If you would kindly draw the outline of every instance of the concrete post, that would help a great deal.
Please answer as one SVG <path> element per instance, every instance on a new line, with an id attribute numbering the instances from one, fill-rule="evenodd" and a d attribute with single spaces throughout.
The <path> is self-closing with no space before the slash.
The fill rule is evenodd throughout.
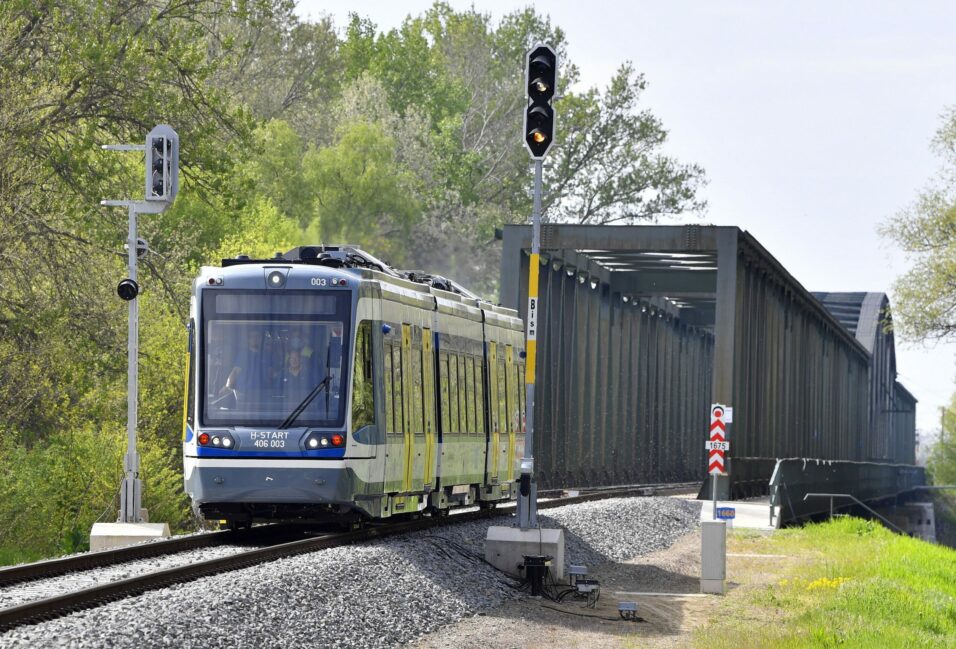
<path id="1" fill-rule="evenodd" d="M 725 594 L 726 588 L 726 526 L 724 521 L 702 521 L 701 526 L 701 593 Z"/>

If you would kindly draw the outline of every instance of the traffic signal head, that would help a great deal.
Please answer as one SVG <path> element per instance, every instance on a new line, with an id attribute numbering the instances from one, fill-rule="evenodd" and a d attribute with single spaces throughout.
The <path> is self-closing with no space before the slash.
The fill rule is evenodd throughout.
<path id="1" fill-rule="evenodd" d="M 148 134 L 146 140 L 146 200 L 159 202 L 172 203 L 178 191 L 178 157 L 179 143 L 178 136 L 173 129 L 165 125 L 159 125 Z"/>
<path id="2" fill-rule="evenodd" d="M 554 112 L 550 104 L 532 105 L 527 110 L 525 125 L 525 140 L 533 158 L 543 158 L 552 144 L 554 132 Z"/>
<path id="3" fill-rule="evenodd" d="M 526 110 L 524 122 L 524 139 L 533 159 L 542 160 L 550 148 L 554 138 L 554 129 L 555 115 L 551 103 L 555 93 L 557 74 L 557 57 L 553 49 L 547 45 L 537 45 L 527 54 L 526 89 L 529 102 Z"/>
<path id="4" fill-rule="evenodd" d="M 529 54 L 528 83 L 528 95 L 532 101 L 550 101 L 555 92 L 556 72 L 556 55 L 549 47 L 539 46 Z"/>

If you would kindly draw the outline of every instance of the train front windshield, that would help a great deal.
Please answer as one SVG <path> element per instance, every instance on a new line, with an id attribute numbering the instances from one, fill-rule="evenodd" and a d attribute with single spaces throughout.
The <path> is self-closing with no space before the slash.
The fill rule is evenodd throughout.
<path id="1" fill-rule="evenodd" d="M 274 428 L 301 426 L 340 426 L 344 420 L 345 395 L 342 387 L 348 385 L 348 363 L 344 361 L 349 344 L 350 296 L 347 291 L 241 291 L 207 290 L 203 292 L 203 393 L 202 423 L 208 426 L 244 426 Z"/>

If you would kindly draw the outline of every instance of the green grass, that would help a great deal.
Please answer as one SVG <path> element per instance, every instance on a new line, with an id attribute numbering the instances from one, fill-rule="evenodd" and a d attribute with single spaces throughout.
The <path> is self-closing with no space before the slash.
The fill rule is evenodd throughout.
<path id="1" fill-rule="evenodd" d="M 829 522 L 779 532 L 768 538 L 744 536 L 730 538 L 730 551 L 784 554 L 795 558 L 768 584 L 739 590 L 728 595 L 715 619 L 695 635 L 694 646 L 711 648 L 872 647 L 882 649 L 898 647 L 956 647 L 956 550 L 893 534 L 873 522 L 850 518 L 839 518 Z M 729 580 L 735 581 L 735 574 L 728 573 Z"/>
<path id="2" fill-rule="evenodd" d="M 0 546 L 0 566 L 4 566 L 15 565 L 20 563 L 37 561 L 44 558 L 42 554 L 25 550 L 21 548 L 13 547 Z"/>

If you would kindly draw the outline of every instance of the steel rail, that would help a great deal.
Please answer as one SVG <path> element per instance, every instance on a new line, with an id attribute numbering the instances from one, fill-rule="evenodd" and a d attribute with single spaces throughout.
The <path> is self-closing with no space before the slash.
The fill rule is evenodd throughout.
<path id="1" fill-rule="evenodd" d="M 11 607 L 0 611 L 0 632 L 54 618 L 160 588 L 287 557 L 451 524 L 513 514 L 513 502 L 512 506 L 466 512 L 449 516 L 421 518 L 272 545 L 233 555 L 161 570 Z M 646 496 L 689 489 L 686 484 L 675 485 L 637 486 L 611 491 L 607 490 L 539 502 L 538 509 L 547 509 L 617 497 Z"/>
<path id="2" fill-rule="evenodd" d="M 66 557 L 34 562 L 0 569 L 0 587 L 59 576 L 72 573 L 191 550 L 233 544 L 254 543 L 258 541 L 267 542 L 269 536 L 282 533 L 287 529 L 296 529 L 294 525 L 275 524 L 267 526 L 260 526 L 247 530 L 226 530 L 186 536 L 123 547 L 83 553 Z M 651 489 L 658 493 L 681 490 L 701 483 L 663 483 L 640 485 L 624 485 L 613 487 L 584 488 L 579 491 L 583 494 L 599 493 L 611 490 L 617 492 L 626 491 L 628 495 L 644 495 L 639 491 Z M 549 490 L 538 494 L 543 498 L 560 497 L 566 490 Z"/>
<path id="3" fill-rule="evenodd" d="M 277 533 L 283 528 L 278 525 L 255 527 L 249 530 L 226 530 L 186 536 L 123 547 L 84 553 L 66 557 L 35 562 L 0 569 L 0 587 L 26 582 L 138 560 L 191 550 L 230 544 L 237 544 L 254 542 L 261 537 Z"/>

